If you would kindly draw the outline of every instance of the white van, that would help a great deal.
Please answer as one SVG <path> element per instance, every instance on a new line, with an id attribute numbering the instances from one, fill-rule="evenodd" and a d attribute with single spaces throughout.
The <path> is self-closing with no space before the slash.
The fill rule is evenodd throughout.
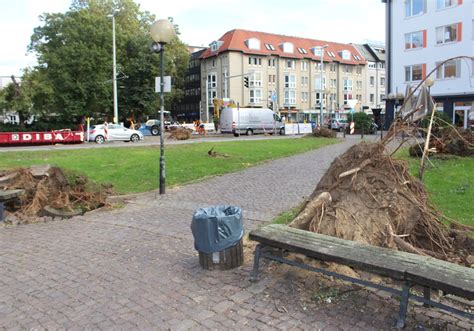
<path id="1" fill-rule="evenodd" d="M 243 134 L 250 135 L 260 133 L 265 133 L 272 134 L 276 132 L 282 135 L 284 134 L 284 124 L 282 121 L 281 117 L 270 109 L 266 108 L 224 108 L 221 113 L 220 122 L 220 129 L 222 133 L 232 133 L 236 136 Z"/>

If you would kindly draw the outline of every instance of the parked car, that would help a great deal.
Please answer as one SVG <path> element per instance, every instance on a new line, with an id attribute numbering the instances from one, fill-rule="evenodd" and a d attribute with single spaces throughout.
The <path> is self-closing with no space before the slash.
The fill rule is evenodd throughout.
<path id="1" fill-rule="evenodd" d="M 344 131 L 348 125 L 348 123 L 346 119 L 332 119 L 330 123 L 329 128 L 335 130 L 340 131 Z"/>
<path id="2" fill-rule="evenodd" d="M 139 130 L 129 129 L 117 124 L 107 124 L 107 133 L 105 129 L 105 124 L 100 125 L 92 125 L 88 133 L 89 135 L 88 141 L 93 141 L 99 144 L 103 144 L 106 140 L 111 141 L 128 141 L 137 142 L 145 138 Z"/>

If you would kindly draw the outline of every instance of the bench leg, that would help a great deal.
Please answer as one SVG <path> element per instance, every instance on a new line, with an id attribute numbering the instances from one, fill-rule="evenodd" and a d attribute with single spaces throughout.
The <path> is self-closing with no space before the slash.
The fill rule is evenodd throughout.
<path id="1" fill-rule="evenodd" d="M 431 300 L 431 289 L 428 287 L 424 287 L 423 289 L 423 293 L 424 299 Z M 424 307 L 431 308 L 432 306 L 432 305 L 425 303 L 424 302 Z"/>
<path id="2" fill-rule="evenodd" d="M 255 249 L 254 258 L 254 264 L 251 276 L 254 281 L 256 279 L 258 275 L 259 261 L 261 256 L 261 252 L 262 248 L 263 248 L 261 244 L 258 244 Z"/>
<path id="3" fill-rule="evenodd" d="M 0 222 L 3 222 L 4 220 L 4 203 L 2 202 L 0 202 Z"/>
<path id="4" fill-rule="evenodd" d="M 408 305 L 409 297 L 409 291 L 411 287 L 411 285 L 407 282 L 403 285 L 401 294 L 400 303 L 399 314 L 396 327 L 398 328 L 396 329 L 403 329 L 405 326 L 406 317 Z"/>

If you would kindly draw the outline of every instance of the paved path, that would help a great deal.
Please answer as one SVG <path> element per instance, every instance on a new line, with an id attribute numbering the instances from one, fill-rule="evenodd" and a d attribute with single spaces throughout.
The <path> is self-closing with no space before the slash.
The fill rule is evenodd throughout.
<path id="1" fill-rule="evenodd" d="M 295 205 L 310 194 L 333 158 L 345 150 L 354 140 L 348 139 L 342 143 L 292 157 L 277 160 L 253 168 L 170 190 L 163 196 L 148 194 L 132 201 L 123 208 L 105 212 L 97 212 L 70 220 L 0 228 L 0 329 L 83 329 L 171 329 L 175 330 L 196 329 L 325 329 L 329 330 L 348 329 L 390 329 L 399 308 L 393 299 L 381 297 L 365 290 L 353 291 L 331 303 L 318 301 L 318 289 L 333 284 L 322 277 L 283 266 L 274 265 L 263 268 L 261 280 L 255 283 L 249 281 L 252 258 L 247 258 L 243 266 L 231 271 L 205 271 L 200 268 L 189 227 L 193 211 L 198 207 L 217 204 L 231 204 L 241 206 L 244 213 L 246 231 L 253 228 Z M 464 321 L 432 311 L 410 308 L 409 327 L 436 325 L 449 322 L 456 327 L 470 327 Z"/>

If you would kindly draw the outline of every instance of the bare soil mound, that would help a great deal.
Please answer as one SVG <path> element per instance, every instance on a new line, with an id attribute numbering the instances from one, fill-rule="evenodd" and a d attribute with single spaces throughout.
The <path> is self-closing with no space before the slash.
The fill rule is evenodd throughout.
<path id="1" fill-rule="evenodd" d="M 410 175 L 404 161 L 395 160 L 385 154 L 383 143 L 361 143 L 354 146 L 341 156 L 335 159 L 298 216 L 293 221 L 289 226 L 346 239 L 424 255 L 428 255 L 458 263 L 468 265 L 468 260 L 474 251 L 474 240 L 470 238 L 467 232 L 451 230 L 440 221 L 441 217 L 428 203 L 426 192 L 422 183 L 417 179 Z"/>
<path id="2" fill-rule="evenodd" d="M 64 218 L 70 211 L 77 211 L 81 213 L 101 207 L 106 204 L 106 196 L 111 193 L 111 188 L 104 186 L 98 186 L 90 184 L 86 178 L 82 176 L 75 176 L 69 179 L 60 168 L 47 166 L 40 170 L 36 169 L 18 169 L 0 172 L 0 190 L 24 189 L 25 193 L 19 198 L 19 203 L 14 201 L 6 205 L 7 211 L 15 215 L 16 218 L 22 221 L 32 221 L 36 217 L 40 217 L 46 215 L 48 210 L 53 210 L 64 214 Z"/>
<path id="3" fill-rule="evenodd" d="M 173 128 L 169 137 L 173 139 L 180 140 L 185 140 L 190 139 L 192 131 L 191 129 L 183 128 Z"/>
<path id="4" fill-rule="evenodd" d="M 316 137 L 337 138 L 335 137 L 337 136 L 336 132 L 330 129 L 326 128 L 320 128 L 322 129 L 316 128 L 318 129 L 314 129 L 312 135 Z"/>

